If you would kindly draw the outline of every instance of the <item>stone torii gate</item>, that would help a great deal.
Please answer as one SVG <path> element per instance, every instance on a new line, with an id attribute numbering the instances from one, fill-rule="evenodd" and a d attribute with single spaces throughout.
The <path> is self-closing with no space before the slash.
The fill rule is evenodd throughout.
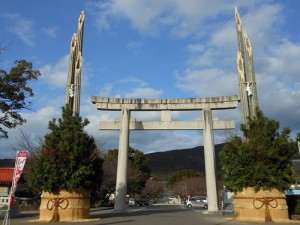
<path id="1" fill-rule="evenodd" d="M 216 182 L 215 155 L 213 129 L 234 129 L 234 121 L 225 121 L 213 120 L 212 115 L 212 110 L 220 110 L 236 108 L 239 100 L 239 96 L 228 96 L 204 98 L 189 98 L 167 99 L 136 99 L 114 98 L 110 98 L 91 96 L 91 103 L 96 104 L 97 110 L 106 110 L 121 111 L 121 117 L 120 121 L 102 121 L 100 124 L 100 129 L 107 130 L 120 130 L 116 188 L 115 211 L 120 212 L 125 211 L 125 203 L 127 191 L 127 165 L 129 142 L 129 130 L 203 130 L 206 179 L 207 196 L 209 201 L 208 208 L 208 212 L 213 213 L 219 211 Z M 189 111 L 192 110 L 203 110 L 203 120 L 191 121 L 171 121 L 171 111 Z M 131 121 L 130 118 L 131 111 L 161 111 L 161 121 L 154 121 L 150 122 L 140 121 Z"/>

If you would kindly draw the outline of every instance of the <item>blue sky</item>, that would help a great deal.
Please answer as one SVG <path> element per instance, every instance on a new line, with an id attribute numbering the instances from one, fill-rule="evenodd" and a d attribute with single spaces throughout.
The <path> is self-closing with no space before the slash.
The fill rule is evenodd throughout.
<path id="1" fill-rule="evenodd" d="M 53 118 L 59 118 L 64 101 L 71 36 L 77 32 L 77 22 L 81 11 L 85 12 L 81 98 L 81 117 L 91 120 L 86 130 L 89 134 L 93 135 L 103 150 L 118 147 L 118 131 L 99 131 L 99 121 L 119 120 L 120 112 L 98 111 L 90 101 L 90 96 L 136 98 L 171 98 L 210 97 L 239 94 L 238 78 L 236 64 L 237 46 L 234 13 L 234 7 L 238 6 L 243 26 L 243 30 L 247 32 L 252 44 L 258 92 L 259 104 L 265 115 L 279 121 L 282 127 L 290 127 L 295 135 L 300 129 L 300 62 L 300 38 L 299 17 L 300 2 L 289 0 L 285 1 L 265 0 L 242 1 L 192 0 L 115 0 L 99 1 L 59 0 L 45 1 L 29 0 L 25 2 L 20 0 L 0 0 L 0 42 L 8 44 L 9 48 L 0 55 L 0 67 L 7 70 L 12 67 L 14 60 L 25 59 L 32 62 L 34 68 L 40 70 L 42 74 L 39 80 L 30 84 L 35 92 L 34 111 L 23 111 L 22 115 L 27 119 L 27 123 L 19 128 L 33 136 L 48 133 L 48 122 Z M 151 152 L 194 147 L 202 144 L 202 131 L 131 131 L 129 145 L 146 153 Z M 215 131 L 215 143 L 222 143 L 231 132 L 238 132 L 241 121 L 240 105 L 237 109 L 214 112 L 214 117 L 220 119 L 234 119 L 237 127 L 235 131 Z M 14 158 L 15 152 L 11 150 L 11 146 L 16 146 L 16 138 L 20 132 L 16 129 L 9 132 L 9 139 L 0 141 L 0 158 Z M 202 117 L 202 112 L 173 112 L 171 117 L 175 120 L 194 120 Z M 160 120 L 159 112 L 133 113 L 132 117 L 138 120 Z"/>

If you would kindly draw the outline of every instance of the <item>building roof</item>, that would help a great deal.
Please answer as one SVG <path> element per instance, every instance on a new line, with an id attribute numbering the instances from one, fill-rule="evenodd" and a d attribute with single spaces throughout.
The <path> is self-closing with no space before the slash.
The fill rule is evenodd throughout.
<path id="1" fill-rule="evenodd" d="M 0 159 L 0 168 L 11 168 L 15 166 L 15 159 Z"/>
<path id="2" fill-rule="evenodd" d="M 0 168 L 0 182 L 12 182 L 14 172 L 14 168 Z"/>

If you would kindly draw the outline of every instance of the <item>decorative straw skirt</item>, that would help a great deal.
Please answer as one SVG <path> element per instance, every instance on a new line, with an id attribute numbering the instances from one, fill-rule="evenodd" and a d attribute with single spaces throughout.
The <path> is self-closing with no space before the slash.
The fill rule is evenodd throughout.
<path id="1" fill-rule="evenodd" d="M 89 192 L 85 191 L 78 192 L 74 192 L 60 191 L 59 194 L 55 194 L 47 192 L 43 192 L 41 197 L 40 214 L 39 221 L 52 222 L 65 222 L 80 221 L 85 220 L 89 218 L 90 206 L 90 201 Z"/>
<path id="2" fill-rule="evenodd" d="M 270 221 L 279 223 L 282 222 L 287 223 L 291 223 L 295 222 L 289 219 L 287 203 L 286 202 L 286 198 L 283 192 L 274 189 L 270 191 L 265 191 L 261 190 L 257 192 L 254 191 L 253 188 L 244 188 L 242 192 L 237 192 L 234 196 L 234 202 L 235 220 L 241 221 L 254 222 L 265 222 Z"/>

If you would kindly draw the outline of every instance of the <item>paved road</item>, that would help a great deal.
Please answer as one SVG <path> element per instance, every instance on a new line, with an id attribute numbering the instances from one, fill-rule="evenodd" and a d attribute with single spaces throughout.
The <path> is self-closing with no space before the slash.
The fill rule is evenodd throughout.
<path id="1" fill-rule="evenodd" d="M 237 222 L 227 220 L 233 217 L 233 214 L 219 215 L 213 215 L 203 214 L 203 209 L 191 209 L 177 205 L 153 205 L 155 206 L 143 207 L 128 207 L 126 213 L 114 213 L 112 209 L 99 208 L 97 209 L 92 209 L 90 215 L 93 220 L 88 222 L 72 223 L 62 223 L 65 225 L 72 225 L 76 224 L 81 225 L 117 225 L 121 224 L 132 225 L 201 225 L 253 225 L 253 223 Z M 11 225 L 26 225 L 30 224 L 37 225 L 45 225 L 45 223 L 31 222 L 38 219 L 38 212 L 28 212 L 26 213 L 22 213 L 20 217 L 11 219 Z M 0 224 L 2 224 L 2 220 L 0 220 Z"/>

